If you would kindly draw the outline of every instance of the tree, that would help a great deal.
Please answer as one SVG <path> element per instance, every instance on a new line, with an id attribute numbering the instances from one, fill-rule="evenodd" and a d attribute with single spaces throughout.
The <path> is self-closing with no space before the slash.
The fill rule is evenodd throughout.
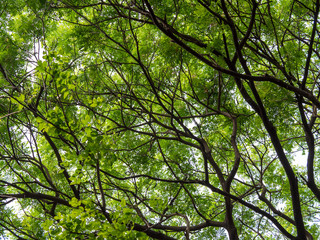
<path id="1" fill-rule="evenodd" d="M 163 0 L 90 0 L 14 1 L 9 0 L 1 2 L 0 101 L 0 200 L 0 232 L 4 238 L 13 239 L 277 239 L 318 239 L 320 189 L 319 184 L 319 118 L 320 98 L 319 67 L 319 1 L 280 0 L 276 1 L 259 0 Z M 298 164 L 303 157 L 307 162 Z"/>

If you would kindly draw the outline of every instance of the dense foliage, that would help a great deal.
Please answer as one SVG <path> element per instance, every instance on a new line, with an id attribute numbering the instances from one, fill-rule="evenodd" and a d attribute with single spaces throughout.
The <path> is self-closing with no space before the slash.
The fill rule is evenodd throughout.
<path id="1" fill-rule="evenodd" d="M 48 0 L 0 0 L 0 9 L 0 230 L 1 239 L 230 239 L 319 239 L 320 163 L 319 133 L 320 81 L 319 0 Z"/>

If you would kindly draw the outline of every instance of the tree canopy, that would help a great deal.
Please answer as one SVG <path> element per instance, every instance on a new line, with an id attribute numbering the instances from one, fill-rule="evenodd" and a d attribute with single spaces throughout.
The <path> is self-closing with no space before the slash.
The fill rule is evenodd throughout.
<path id="1" fill-rule="evenodd" d="M 318 111 L 320 107 L 320 67 L 319 14 L 320 0 L 37 0 L 1 0 L 0 5 L 0 231 L 1 239 L 212 239 L 319 239 L 320 182 L 320 123 Z"/>

